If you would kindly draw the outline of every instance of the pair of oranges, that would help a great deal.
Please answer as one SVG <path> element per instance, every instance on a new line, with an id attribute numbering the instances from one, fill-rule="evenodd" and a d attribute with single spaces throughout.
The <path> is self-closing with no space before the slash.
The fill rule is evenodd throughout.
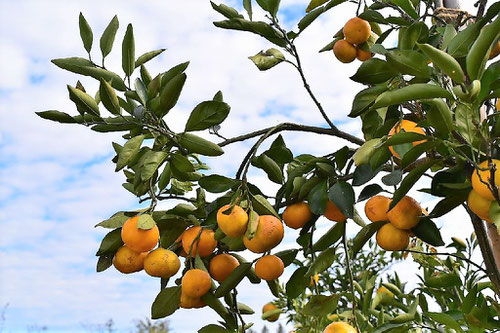
<path id="1" fill-rule="evenodd" d="M 290 205 L 286 207 L 283 213 L 283 219 L 285 224 L 289 227 L 293 229 L 300 229 L 311 219 L 313 215 L 307 203 L 302 201 Z M 335 205 L 332 201 L 328 200 L 326 206 L 325 211 L 323 215 L 328 219 L 335 222 L 346 222 L 346 217 Z"/>
<path id="2" fill-rule="evenodd" d="M 478 165 L 479 169 L 475 169 L 472 175 L 471 180 L 473 189 L 470 192 L 467 201 L 469 208 L 480 218 L 490 223 L 492 223 L 490 216 L 490 207 L 495 198 L 491 189 L 492 167 L 496 167 L 493 173 L 494 177 L 494 183 L 497 188 L 498 193 L 500 196 L 500 160 L 496 159 L 492 159 L 492 163 L 491 168 L 487 159 Z"/>

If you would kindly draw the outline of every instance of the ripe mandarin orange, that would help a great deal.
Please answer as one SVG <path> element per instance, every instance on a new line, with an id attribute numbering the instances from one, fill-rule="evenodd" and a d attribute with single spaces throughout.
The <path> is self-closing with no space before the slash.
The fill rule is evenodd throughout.
<path id="1" fill-rule="evenodd" d="M 274 255 L 266 255 L 257 260 L 255 267 L 255 272 L 258 277 L 264 280 L 268 281 L 276 279 L 282 275 L 284 271 L 284 264 L 280 258 Z"/>
<path id="2" fill-rule="evenodd" d="M 484 198 L 478 194 L 475 190 L 471 190 L 468 197 L 467 201 L 468 205 L 472 212 L 473 212 L 480 218 L 488 222 L 492 223 L 490 216 L 490 209 L 492 201 Z"/>
<path id="3" fill-rule="evenodd" d="M 477 169 L 475 169 L 472 175 L 471 180 L 473 189 L 481 196 L 486 199 L 491 201 L 495 199 L 491 191 L 486 183 L 490 183 L 491 179 L 491 170 L 486 170 L 482 171 Z M 495 165 L 496 169 L 494 175 L 495 184 L 498 188 L 498 192 L 500 196 L 500 160 L 496 159 L 492 159 L 492 163 Z M 480 169 L 487 169 L 489 165 L 488 161 L 486 160 L 479 164 Z"/>
<path id="4" fill-rule="evenodd" d="M 372 56 L 372 55 L 370 51 L 366 51 L 361 49 L 357 47 L 356 48 L 356 58 L 361 61 L 363 62 L 371 58 Z"/>
<path id="5" fill-rule="evenodd" d="M 225 205 L 218 210 L 217 215 L 217 223 L 219 227 L 227 236 L 235 238 L 242 236 L 245 232 L 247 227 L 248 221 L 248 216 L 244 209 L 237 205 L 233 206 L 232 211 L 227 215 L 223 213 L 230 208 L 230 205 Z"/>
<path id="6" fill-rule="evenodd" d="M 180 267 L 180 261 L 177 255 L 173 252 L 169 250 L 163 248 L 159 248 L 150 252 L 146 257 L 144 261 L 144 268 L 147 274 L 156 277 L 169 278 L 177 273 Z"/>
<path id="7" fill-rule="evenodd" d="M 334 45 L 333 50 L 334 54 L 338 60 L 344 63 L 348 63 L 353 62 L 357 55 L 356 47 L 345 40 L 338 40 Z"/>
<path id="8" fill-rule="evenodd" d="M 283 220 L 285 224 L 289 227 L 293 229 L 298 229 L 303 227 L 312 217 L 312 213 L 310 209 L 308 204 L 304 202 L 297 202 L 286 207 L 283 213 Z"/>
<path id="9" fill-rule="evenodd" d="M 182 246 L 185 252 L 189 255 L 192 246 L 191 256 L 193 257 L 197 255 L 197 251 L 201 258 L 209 256 L 213 252 L 217 246 L 217 242 L 214 237 L 214 231 L 207 229 L 203 229 L 199 226 L 194 226 L 183 232 L 182 238 Z M 198 239 L 196 238 L 200 235 Z"/>
<path id="10" fill-rule="evenodd" d="M 158 244 L 159 238 L 159 230 L 156 225 L 152 228 L 148 230 L 139 229 L 137 225 L 139 217 L 140 216 L 136 216 L 129 219 L 125 222 L 122 228 L 121 233 L 121 237 L 125 245 L 131 249 L 137 252 L 146 252 L 151 250 Z"/>
<path id="11" fill-rule="evenodd" d="M 354 17 L 346 22 L 343 29 L 343 33 L 347 42 L 358 45 L 366 42 L 369 38 L 371 33 L 371 29 L 370 24 L 366 21 L 358 17 Z"/>
<path id="12" fill-rule="evenodd" d="M 388 212 L 391 199 L 387 197 L 380 195 L 376 195 L 368 200 L 365 205 L 365 213 L 367 217 L 371 222 L 384 221 L 388 220 L 387 212 Z"/>
<path id="13" fill-rule="evenodd" d="M 255 235 L 250 241 L 245 234 L 243 238 L 244 245 L 251 251 L 255 253 L 263 253 L 270 250 L 279 244 L 283 238 L 284 234 L 284 228 L 282 223 L 279 219 L 274 216 L 270 215 L 260 215 Z"/>
<path id="14" fill-rule="evenodd" d="M 338 222 L 342 222 L 346 221 L 346 217 L 343 214 L 335 205 L 332 201 L 328 200 L 324 214 L 324 216 L 328 219 L 332 221 Z"/>
<path id="15" fill-rule="evenodd" d="M 387 214 L 388 220 L 393 226 L 399 229 L 409 230 L 414 227 L 419 223 L 422 213 L 422 209 L 418 202 L 409 196 L 404 196 Z"/>
<path id="16" fill-rule="evenodd" d="M 213 257 L 210 262 L 209 266 L 209 270 L 210 274 L 213 278 L 219 282 L 223 282 L 233 271 L 239 264 L 238 260 L 233 256 L 229 254 L 220 254 Z"/>
<path id="17" fill-rule="evenodd" d="M 263 314 L 269 311 L 271 311 L 279 308 L 275 305 L 271 303 L 268 303 L 263 306 L 262 311 Z M 280 315 L 279 313 L 267 318 L 266 320 L 270 322 L 274 322 L 278 320 Z"/>
<path id="18" fill-rule="evenodd" d="M 122 273 L 127 274 L 139 271 L 143 269 L 144 260 L 147 256 L 147 252 L 139 253 L 132 250 L 126 246 L 121 246 L 115 254 L 113 260 L 113 264 L 116 269 Z"/>
<path id="19" fill-rule="evenodd" d="M 193 298 L 199 298 L 206 294 L 210 290 L 211 286 L 211 280 L 210 275 L 206 272 L 202 270 L 198 269 L 191 269 L 186 272 L 181 281 L 182 291 L 187 296 Z"/>
<path id="20" fill-rule="evenodd" d="M 343 322 L 334 322 L 327 326 L 323 332 L 324 333 L 357 333 L 357 330 L 353 327 L 347 323 Z"/>
<path id="21" fill-rule="evenodd" d="M 200 298 L 195 298 L 187 296 L 184 292 L 181 292 L 180 305 L 181 308 L 189 309 L 194 308 L 200 308 L 206 306 L 206 303 Z"/>
<path id="22" fill-rule="evenodd" d="M 419 127 L 415 122 L 404 119 L 399 122 L 395 124 L 389 133 L 389 137 L 403 130 L 406 132 L 411 132 L 424 135 L 426 134 L 423 128 Z M 392 146 L 390 146 L 389 149 L 393 155 L 397 158 L 401 156 L 396 152 Z M 411 144 L 414 146 L 426 142 L 426 140 L 419 140 L 421 141 L 416 141 Z"/>
<path id="23" fill-rule="evenodd" d="M 396 251 L 406 249 L 409 244 L 409 236 L 407 231 L 396 228 L 391 223 L 387 223 L 380 228 L 377 232 L 376 236 L 376 240 L 379 246 L 386 250 L 391 251 Z"/>

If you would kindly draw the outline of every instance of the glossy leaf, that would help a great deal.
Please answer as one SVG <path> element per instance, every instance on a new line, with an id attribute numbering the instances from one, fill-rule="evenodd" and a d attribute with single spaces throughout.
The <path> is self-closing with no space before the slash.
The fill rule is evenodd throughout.
<path id="1" fill-rule="evenodd" d="M 100 246 L 96 254 L 96 256 L 100 256 L 110 254 L 114 254 L 123 244 L 123 242 L 121 238 L 121 228 L 119 228 L 112 231 L 105 235 L 101 242 Z"/>
<path id="2" fill-rule="evenodd" d="M 335 259 L 335 249 L 333 248 L 328 248 L 319 254 L 314 261 L 309 267 L 306 273 L 306 276 L 312 276 L 323 272 L 330 267 L 333 263 Z"/>
<path id="3" fill-rule="evenodd" d="M 352 218 L 354 215 L 354 210 L 355 196 L 354 191 L 351 185 L 346 182 L 342 181 L 338 181 L 328 190 L 328 197 L 343 214 L 347 217 Z"/>
<path id="4" fill-rule="evenodd" d="M 300 267 L 296 270 L 295 270 L 286 284 L 286 288 L 285 286 L 287 296 L 293 299 L 299 296 L 303 292 L 310 281 L 310 277 L 305 275 L 308 269 L 307 267 Z"/>
<path id="5" fill-rule="evenodd" d="M 119 22 L 117 16 L 115 15 L 105 29 L 100 39 L 100 47 L 103 58 L 105 57 L 111 52 L 113 44 L 115 39 L 116 33 L 119 27 Z"/>
<path id="6" fill-rule="evenodd" d="M 357 254 L 374 234 L 385 224 L 388 222 L 386 221 L 378 221 L 368 224 L 359 231 L 355 237 L 353 242 L 353 246 L 351 248 L 352 254 L 353 259 Z"/>
<path id="7" fill-rule="evenodd" d="M 427 217 L 420 218 L 420 223 L 411 230 L 418 238 L 427 243 L 434 246 L 441 246 L 445 245 L 440 234 L 439 230 L 432 220 Z"/>
<path id="8" fill-rule="evenodd" d="M 214 25 L 220 28 L 226 29 L 248 31 L 259 35 L 263 37 L 273 43 L 279 46 L 284 47 L 286 43 L 281 33 L 273 28 L 268 24 L 264 22 L 258 21 L 249 21 L 239 18 L 235 18 L 231 19 L 217 22 L 214 22 Z"/>
<path id="9" fill-rule="evenodd" d="M 152 304 L 151 311 L 151 319 L 157 319 L 166 317 L 174 313 L 180 306 L 181 286 L 176 286 L 163 289 L 159 293 Z"/>
<path id="10" fill-rule="evenodd" d="M 160 49 L 148 52 L 147 52 L 138 57 L 135 62 L 135 68 L 139 67 L 150 60 L 156 57 L 165 51 L 167 49 Z"/>
<path id="11" fill-rule="evenodd" d="M 230 106 L 224 102 L 212 101 L 204 101 L 197 105 L 191 113 L 185 127 L 185 131 L 195 131 L 204 130 L 219 124 L 223 122 L 229 114 L 230 110 Z"/>
<path id="12" fill-rule="evenodd" d="M 221 156 L 224 152 L 220 146 L 212 142 L 200 137 L 190 133 L 183 133 L 178 135 L 178 139 L 181 146 L 185 148 L 190 152 L 195 153 L 206 156 Z"/>
<path id="13" fill-rule="evenodd" d="M 135 43 L 134 39 L 133 28 L 131 24 L 128 24 L 126 32 L 122 44 L 122 68 L 127 76 L 131 76 L 135 68 Z"/>
<path id="14" fill-rule="evenodd" d="M 323 295 L 315 295 L 311 296 L 307 304 L 302 309 L 304 315 L 309 316 L 324 317 L 331 313 L 335 311 L 338 301 L 342 294 L 338 294 L 329 296 Z"/>
<path id="15" fill-rule="evenodd" d="M 269 69 L 275 66 L 285 60 L 284 56 L 279 50 L 272 48 L 274 49 L 269 49 L 265 52 L 261 51 L 255 55 L 248 58 L 257 66 L 259 70 L 264 71 Z"/>
<path id="16" fill-rule="evenodd" d="M 98 116 L 100 114 L 98 105 L 94 98 L 89 95 L 81 90 L 68 85 L 67 87 L 69 94 L 70 100 L 74 102 L 78 109 L 84 112 Z"/>
<path id="17" fill-rule="evenodd" d="M 144 135 L 140 135 L 132 138 L 125 143 L 121 151 L 117 162 L 115 171 L 118 171 L 127 165 L 135 156 L 138 153 L 144 139 Z"/>
<path id="18" fill-rule="evenodd" d="M 246 276 L 249 270 L 251 269 L 252 265 L 251 263 L 242 263 L 232 271 L 232 272 L 220 285 L 215 292 L 215 296 L 219 298 L 224 296 L 228 293 L 240 283 L 242 279 Z"/>
<path id="19" fill-rule="evenodd" d="M 321 215 L 324 213 L 328 199 L 327 190 L 327 181 L 323 180 L 312 188 L 308 195 L 308 203 L 312 213 L 317 215 Z"/>
<path id="20" fill-rule="evenodd" d="M 345 223 L 335 223 L 331 228 L 316 241 L 313 245 L 313 251 L 321 251 L 325 250 L 332 245 L 338 241 L 342 236 L 344 232 L 345 227 Z"/>
<path id="21" fill-rule="evenodd" d="M 100 98 L 103 104 L 106 108 L 107 110 L 113 114 L 118 115 L 120 114 L 120 107 L 118 98 L 114 90 L 110 84 L 103 79 L 101 79 L 100 82 L 99 92 Z"/>
<path id="22" fill-rule="evenodd" d="M 391 66 L 385 61 L 376 58 L 372 58 L 362 63 L 358 70 L 350 79 L 356 82 L 366 84 L 376 84 L 384 82 L 397 75 L 392 66 Z"/>
<path id="23" fill-rule="evenodd" d="M 228 191 L 232 187 L 238 182 L 234 180 L 220 175 L 209 175 L 201 178 L 198 182 L 201 187 L 209 192 L 214 193 L 220 193 Z"/>
<path id="24" fill-rule="evenodd" d="M 372 197 L 385 190 L 379 185 L 377 184 L 371 184 L 364 187 L 359 196 L 357 202 L 360 202 Z"/>
<path id="25" fill-rule="evenodd" d="M 80 34 L 84 47 L 88 54 L 89 53 L 90 53 L 92 47 L 93 39 L 93 35 L 92 30 L 90 26 L 85 18 L 81 12 L 80 11 L 79 18 L 79 26 Z"/>
<path id="26" fill-rule="evenodd" d="M 385 55 L 389 65 L 393 67 L 403 74 L 407 74 L 423 78 L 429 78 L 431 74 L 431 68 L 427 64 L 427 58 L 419 52 L 412 50 L 394 50 L 389 52 Z"/>
<path id="27" fill-rule="evenodd" d="M 44 111 L 36 112 L 37 115 L 44 119 L 55 121 L 61 123 L 77 123 L 77 122 L 73 117 L 66 113 L 55 110 L 46 110 L 48 111 Z"/>
<path id="28" fill-rule="evenodd" d="M 378 96 L 383 92 L 387 90 L 387 87 L 384 85 L 377 85 L 372 87 L 365 89 L 359 92 L 354 98 L 350 114 L 347 116 L 354 118 L 360 115 L 369 109 L 374 103 Z"/>

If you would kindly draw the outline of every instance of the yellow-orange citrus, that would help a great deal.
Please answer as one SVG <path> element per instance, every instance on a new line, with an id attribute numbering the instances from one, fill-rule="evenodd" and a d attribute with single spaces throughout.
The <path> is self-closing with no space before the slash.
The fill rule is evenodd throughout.
<path id="1" fill-rule="evenodd" d="M 361 61 L 363 62 L 371 58 L 372 56 L 371 52 L 370 51 L 366 51 L 361 49 L 357 47 L 356 48 L 356 58 Z"/>
<path id="2" fill-rule="evenodd" d="M 373 222 L 382 221 L 388 221 L 387 211 L 388 212 L 391 199 L 387 197 L 380 195 L 376 195 L 368 200 L 365 205 L 365 213 L 368 219 Z"/>
<path id="3" fill-rule="evenodd" d="M 271 303 L 268 303 L 263 306 L 262 311 L 263 314 L 269 311 L 274 310 L 279 308 L 275 305 Z M 277 314 L 276 314 L 267 318 L 266 320 L 270 322 L 273 322 L 278 320 L 280 315 L 279 313 Z"/>
<path id="4" fill-rule="evenodd" d="M 257 260 L 255 267 L 255 272 L 258 277 L 264 280 L 268 281 L 276 279 L 282 275 L 284 271 L 284 264 L 282 260 L 278 257 L 274 255 L 266 255 Z"/>
<path id="5" fill-rule="evenodd" d="M 217 223 L 219 227 L 227 236 L 235 238 L 242 236 L 245 232 L 247 227 L 248 221 L 248 216 L 244 209 L 237 205 L 234 206 L 229 214 L 224 214 L 230 207 L 230 205 L 225 205 L 218 210 L 217 215 Z"/>
<path id="6" fill-rule="evenodd" d="M 414 227 L 419 223 L 422 213 L 422 209 L 418 202 L 409 196 L 404 196 L 387 214 L 388 220 L 393 226 L 399 229 L 409 230 Z"/>
<path id="7" fill-rule="evenodd" d="M 334 54 L 338 60 L 344 63 L 349 63 L 353 61 L 356 57 L 357 54 L 355 46 L 345 40 L 338 40 L 334 45 L 333 50 Z"/>
<path id="8" fill-rule="evenodd" d="M 396 251 L 406 249 L 409 244 L 409 236 L 407 231 L 396 228 L 391 223 L 387 223 L 380 228 L 377 232 L 376 237 L 377 244 L 384 249 L 390 251 Z"/>
<path id="9" fill-rule="evenodd" d="M 399 122 L 395 124 L 389 133 L 389 137 L 403 130 L 406 132 L 411 132 L 419 134 L 425 135 L 425 131 L 414 122 L 404 119 Z M 394 150 L 392 146 L 390 146 L 389 149 L 393 155 L 394 156 L 398 158 L 400 157 L 398 153 Z M 426 140 L 419 140 L 421 141 L 416 141 L 411 144 L 414 146 L 426 142 Z"/>
<path id="10" fill-rule="evenodd" d="M 168 278 L 176 274 L 180 267 L 180 261 L 177 255 L 173 252 L 169 250 L 163 248 L 159 248 L 150 252 L 146 257 L 144 261 L 144 269 L 146 272 L 148 274 L 155 277 Z"/>
<path id="11" fill-rule="evenodd" d="M 206 294 L 210 290 L 211 286 L 211 280 L 210 275 L 206 272 L 202 270 L 198 269 L 189 269 L 185 274 L 182 279 L 181 283 L 182 291 L 187 296 L 193 298 L 199 298 Z"/>
<path id="12" fill-rule="evenodd" d="M 481 219 L 491 223 L 492 221 L 490 218 L 490 208 L 492 201 L 484 198 L 478 194 L 475 190 L 471 190 L 468 197 L 467 201 L 468 205 L 472 212 L 473 212 Z"/>
<path id="13" fill-rule="evenodd" d="M 500 111 L 500 98 L 498 98 L 497 101 L 496 106 L 496 110 L 499 111 Z"/>
<path id="14" fill-rule="evenodd" d="M 376 294 L 384 294 L 389 297 L 394 297 L 394 293 L 392 292 L 384 286 L 380 286 L 382 287 L 378 288 Z"/>
<path id="15" fill-rule="evenodd" d="M 370 25 L 367 21 L 362 19 L 358 17 L 354 17 L 346 22 L 343 29 L 343 33 L 347 42 L 358 45 L 366 42 L 369 38 L 371 33 L 371 29 Z"/>
<path id="16" fill-rule="evenodd" d="M 132 250 L 126 246 L 121 246 L 115 254 L 113 260 L 113 264 L 116 269 L 122 273 L 127 274 L 139 271 L 143 269 L 143 265 L 147 252 L 139 253 Z"/>
<path id="17" fill-rule="evenodd" d="M 327 326 L 323 332 L 324 333 L 357 333 L 357 330 L 353 327 L 347 323 L 343 322 L 333 322 Z"/>
<path id="18" fill-rule="evenodd" d="M 310 280 L 309 287 L 314 287 L 314 285 L 318 283 L 319 279 L 319 274 L 315 274 L 315 275 L 310 277 Z"/>
<path id="19" fill-rule="evenodd" d="M 270 215 L 260 215 L 255 235 L 250 241 L 245 234 L 243 238 L 244 245 L 251 251 L 255 253 L 262 253 L 266 252 L 270 250 L 279 244 L 283 238 L 284 234 L 284 228 L 282 223 L 279 219 L 274 216 Z"/>
<path id="20" fill-rule="evenodd" d="M 210 274 L 213 278 L 219 282 L 223 282 L 233 271 L 239 264 L 238 260 L 233 256 L 229 254 L 220 254 L 213 257 L 210 262 L 209 266 L 209 270 Z"/>
<path id="21" fill-rule="evenodd" d="M 328 219 L 332 221 L 339 222 L 344 222 L 346 219 L 345 215 L 338 209 L 332 201 L 328 200 L 324 214 L 324 216 Z"/>
<path id="22" fill-rule="evenodd" d="M 293 229 L 298 229 L 303 227 L 312 217 L 312 213 L 310 209 L 308 204 L 304 202 L 297 202 L 286 207 L 283 213 L 283 220 L 285 224 L 289 227 Z"/>
<path id="23" fill-rule="evenodd" d="M 495 199 L 487 184 L 485 183 L 490 183 L 491 179 L 491 170 L 486 170 L 482 171 L 477 169 L 475 169 L 472 175 L 471 180 L 473 189 L 481 196 L 486 199 L 491 201 Z M 500 196 L 500 160 L 496 159 L 492 159 L 492 163 L 495 165 L 496 169 L 494 175 L 495 185 L 499 188 L 497 189 Z M 480 169 L 487 169 L 489 165 L 488 161 L 486 160 L 479 164 Z"/>
<path id="24" fill-rule="evenodd" d="M 200 308 L 206 306 L 206 303 L 200 298 L 195 298 L 187 296 L 184 292 L 181 292 L 180 305 L 181 308 L 189 309 L 194 308 Z"/>
<path id="25" fill-rule="evenodd" d="M 140 216 L 136 216 L 129 219 L 125 222 L 122 228 L 121 233 L 121 237 L 125 245 L 131 249 L 137 252 L 146 252 L 151 250 L 158 244 L 159 238 L 159 229 L 155 224 L 152 229 L 147 230 L 139 229 L 137 225 L 139 217 Z"/>
<path id="26" fill-rule="evenodd" d="M 189 255 L 192 246 L 191 255 L 194 257 L 198 253 L 201 258 L 206 257 L 213 253 L 217 245 L 217 242 L 214 237 L 214 231 L 207 229 L 203 229 L 199 226 L 195 226 L 188 229 L 183 233 L 182 238 L 182 246 L 185 252 Z M 196 238 L 200 235 L 198 239 Z"/>

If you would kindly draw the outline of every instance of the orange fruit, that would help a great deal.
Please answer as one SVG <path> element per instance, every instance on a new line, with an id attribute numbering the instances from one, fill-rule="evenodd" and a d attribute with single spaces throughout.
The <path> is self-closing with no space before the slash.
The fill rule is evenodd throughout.
<path id="1" fill-rule="evenodd" d="M 237 259 L 231 255 L 227 254 L 219 254 L 212 258 L 209 265 L 209 270 L 210 274 L 213 278 L 219 282 L 223 282 L 233 271 L 237 267 L 240 265 Z"/>
<path id="2" fill-rule="evenodd" d="M 419 127 L 415 122 L 404 119 L 399 122 L 395 124 L 393 128 L 390 130 L 389 135 L 390 136 L 400 132 L 402 129 L 406 132 L 411 132 L 424 135 L 426 134 L 423 128 Z M 394 156 L 398 158 L 400 157 L 398 153 L 394 150 L 392 146 L 390 146 L 389 149 L 393 155 Z M 426 142 L 426 140 L 419 140 L 421 141 L 416 141 L 412 143 L 414 147 L 415 146 L 422 143 Z"/>
<path id="3" fill-rule="evenodd" d="M 206 303 L 200 298 L 195 298 L 187 296 L 184 292 L 181 291 L 180 306 L 182 308 L 188 309 L 193 308 L 200 308 L 206 306 Z"/>
<path id="4" fill-rule="evenodd" d="M 242 236 L 245 232 L 247 227 L 248 221 L 248 216 L 244 209 L 237 205 L 233 206 L 232 211 L 227 215 L 223 213 L 230 208 L 230 205 L 225 205 L 218 210 L 217 215 L 217 223 L 219 227 L 227 236 L 235 238 Z"/>
<path id="5" fill-rule="evenodd" d="M 344 40 L 338 40 L 334 45 L 333 50 L 334 54 L 338 60 L 344 63 L 349 63 L 353 61 L 356 57 L 357 53 L 356 51 L 356 47 Z"/>
<path id="6" fill-rule="evenodd" d="M 407 231 L 396 228 L 391 223 L 387 223 L 380 228 L 377 232 L 376 236 L 376 240 L 379 246 L 384 249 L 388 251 L 396 251 L 406 249 L 409 244 L 409 236 Z"/>
<path id="7" fill-rule="evenodd" d="M 498 40 L 495 46 L 491 49 L 489 57 L 489 61 L 490 60 L 494 58 L 498 55 L 500 54 L 500 40 Z"/>
<path id="8" fill-rule="evenodd" d="M 143 269 L 144 260 L 148 252 L 139 253 L 132 250 L 126 246 L 121 246 L 118 250 L 113 258 L 113 264 L 116 269 L 122 273 L 127 274 L 139 271 Z"/>
<path id="9" fill-rule="evenodd" d="M 387 197 L 380 195 L 376 195 L 368 200 L 365 205 L 365 213 L 367 217 L 371 222 L 384 221 L 388 221 L 387 211 L 388 213 L 390 202 L 391 204 L 391 199 Z"/>
<path id="10" fill-rule="evenodd" d="M 366 21 L 358 17 L 354 17 L 346 22 L 343 29 L 343 33 L 347 42 L 358 45 L 363 43 L 367 41 L 371 34 L 371 29 L 370 24 Z"/>
<path id="11" fill-rule="evenodd" d="M 282 223 L 279 219 L 274 216 L 270 215 L 261 215 L 259 219 L 256 232 L 254 237 L 250 240 L 245 235 L 243 238 L 244 245 L 251 251 L 255 253 L 262 253 L 266 252 L 270 250 L 279 244 L 283 238 L 284 234 L 284 228 Z"/>
<path id="12" fill-rule="evenodd" d="M 356 58 L 361 61 L 363 62 L 371 58 L 372 56 L 371 52 L 370 51 L 366 51 L 361 49 L 357 47 L 356 48 Z"/>
<path id="13" fill-rule="evenodd" d="M 217 246 L 217 242 L 214 237 L 214 231 L 207 229 L 203 229 L 199 226 L 194 226 L 183 232 L 182 238 L 182 246 L 185 252 L 189 255 L 192 246 L 191 256 L 194 257 L 198 253 L 201 258 L 206 257 L 213 253 L 213 252 Z M 197 238 L 200 233 L 199 240 Z"/>
<path id="14" fill-rule="evenodd" d="M 211 280 L 210 275 L 206 272 L 202 270 L 198 269 L 189 269 L 185 274 L 182 279 L 181 283 L 182 291 L 187 296 L 193 298 L 199 298 L 206 294 L 210 290 L 211 286 Z"/>
<path id="15" fill-rule="evenodd" d="M 497 101 L 496 106 L 496 110 L 499 111 L 500 111 L 500 98 L 498 98 Z"/>
<path id="16" fill-rule="evenodd" d="M 323 332 L 324 333 L 357 333 L 357 330 L 353 327 L 347 323 L 343 322 L 334 322 L 327 326 Z"/>
<path id="17" fill-rule="evenodd" d="M 121 237 L 125 245 L 136 252 L 147 252 L 151 250 L 158 244 L 159 238 L 159 230 L 156 225 L 152 228 L 148 230 L 139 229 L 137 226 L 139 216 L 135 216 L 127 220 L 124 224 L 121 231 Z"/>
<path id="18" fill-rule="evenodd" d="M 381 286 L 381 287 L 377 289 L 376 294 L 385 294 L 385 296 L 386 296 L 394 298 L 394 293 L 393 293 L 384 286 Z"/>
<path id="19" fill-rule="evenodd" d="M 269 311 L 271 311 L 279 308 L 275 305 L 271 303 L 268 303 L 263 306 L 262 311 L 263 314 Z M 279 318 L 280 314 L 278 313 L 266 319 L 267 321 L 272 322 L 277 321 Z"/>
<path id="20" fill-rule="evenodd" d="M 284 264 L 280 258 L 274 255 L 266 255 L 257 260 L 255 267 L 255 272 L 258 277 L 264 280 L 268 281 L 276 279 L 282 275 L 284 271 Z"/>
<path id="21" fill-rule="evenodd" d="M 328 219 L 332 221 L 339 222 L 343 222 L 347 219 L 343 214 L 335 205 L 332 201 L 328 200 L 324 214 L 324 216 Z"/>
<path id="22" fill-rule="evenodd" d="M 310 277 L 310 280 L 309 287 L 313 288 L 315 284 L 318 284 L 319 278 L 319 274 L 315 274 L 315 275 Z"/>
<path id="23" fill-rule="evenodd" d="M 387 214 L 388 220 L 393 226 L 399 229 L 409 230 L 414 227 L 419 223 L 422 213 L 422 209 L 418 202 L 409 196 L 404 196 Z"/>
<path id="24" fill-rule="evenodd" d="M 297 202 L 286 207 L 283 213 L 283 220 L 285 224 L 289 227 L 293 229 L 298 229 L 303 227 L 312 217 L 312 213 L 310 209 L 308 204 L 304 202 Z"/>
<path id="25" fill-rule="evenodd" d="M 159 248 L 152 251 L 148 254 L 144 260 L 144 268 L 147 274 L 156 277 L 169 278 L 177 273 L 180 267 L 180 261 L 177 255 L 173 252 L 169 250 L 163 248 Z"/>
<path id="26" fill-rule="evenodd" d="M 486 199 L 491 201 L 495 199 L 487 184 L 484 183 L 490 183 L 491 175 L 491 170 L 486 170 L 482 171 L 477 169 L 475 169 L 472 175 L 471 180 L 473 189 L 481 196 Z M 498 188 L 498 193 L 500 196 L 500 160 L 496 159 L 492 159 L 492 163 L 496 166 L 496 170 L 494 174 L 495 184 Z M 479 164 L 480 168 L 484 169 L 488 168 L 488 161 L 486 160 Z"/>
<path id="27" fill-rule="evenodd" d="M 468 205 L 472 212 L 473 212 L 481 219 L 491 223 L 493 222 L 490 218 L 490 208 L 492 201 L 486 199 L 478 194 L 475 190 L 471 190 L 468 197 L 467 201 Z"/>

